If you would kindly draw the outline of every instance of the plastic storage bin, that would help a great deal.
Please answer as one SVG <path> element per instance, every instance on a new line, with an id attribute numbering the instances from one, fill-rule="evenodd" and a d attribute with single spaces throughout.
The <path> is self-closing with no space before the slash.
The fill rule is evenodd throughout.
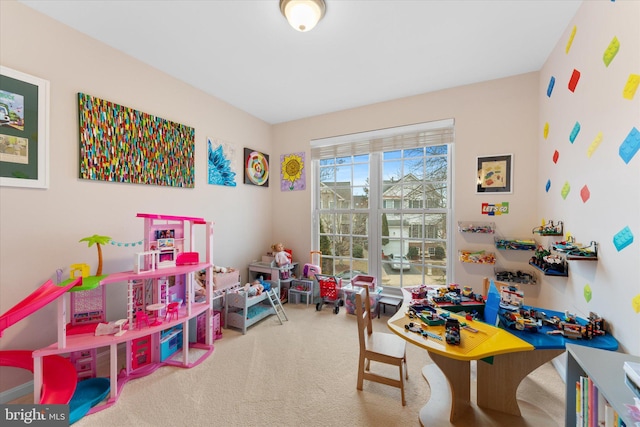
<path id="1" fill-rule="evenodd" d="M 352 286 L 353 285 L 343 286 L 342 290 L 344 295 L 345 305 L 348 314 L 355 315 L 355 291 L 359 289 Z M 382 288 L 380 287 L 374 289 L 370 289 L 371 318 L 377 317 L 378 307 L 378 302 L 381 297 Z"/>

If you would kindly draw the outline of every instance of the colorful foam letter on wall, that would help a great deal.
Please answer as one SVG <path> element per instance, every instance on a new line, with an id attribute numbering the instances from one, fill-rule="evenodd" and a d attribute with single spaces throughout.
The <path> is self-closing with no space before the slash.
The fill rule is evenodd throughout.
<path id="1" fill-rule="evenodd" d="M 568 195 L 570 191 L 570 185 L 567 180 L 563 186 L 561 190 L 561 194 L 562 198 L 566 200 L 566 198 Z"/>
<path id="2" fill-rule="evenodd" d="M 547 139 L 549 132 L 549 124 L 550 123 L 546 122 L 543 129 L 543 135 L 544 139 Z"/>
<path id="3" fill-rule="evenodd" d="M 576 122 L 571 132 L 569 139 L 572 144 L 574 143 L 576 138 L 580 131 L 581 127 L 580 123 L 578 122 Z"/>
<path id="4" fill-rule="evenodd" d="M 559 152 L 556 150 L 555 149 L 552 159 L 554 163 L 557 163 L 559 156 Z"/>
<path id="5" fill-rule="evenodd" d="M 619 148 L 619 155 L 627 165 L 638 151 L 640 148 L 640 132 L 634 126 Z"/>
<path id="6" fill-rule="evenodd" d="M 618 251 L 620 251 L 628 246 L 633 242 L 634 238 L 633 234 L 629 226 L 626 226 L 613 237 L 613 241 L 614 245 Z"/>
<path id="7" fill-rule="evenodd" d="M 636 74 L 630 74 L 626 84 L 623 90 L 623 98 L 631 100 L 634 98 L 637 89 L 640 83 L 640 75 Z"/>
<path id="8" fill-rule="evenodd" d="M 592 298 L 592 290 L 589 284 L 586 284 L 583 291 L 586 302 L 590 302 L 590 301 Z"/>
<path id="9" fill-rule="evenodd" d="M 584 185 L 581 190 L 580 193 L 581 198 L 583 202 L 584 203 L 585 203 L 589 200 L 590 196 L 590 191 L 587 185 Z"/>
<path id="10" fill-rule="evenodd" d="M 572 92 L 574 92 L 580 78 L 580 73 L 578 70 L 574 69 L 572 75 L 568 84 L 568 89 Z"/>
<path id="11" fill-rule="evenodd" d="M 578 27 L 574 25 L 574 26 L 567 42 L 566 48 L 565 49 L 565 53 L 568 54 L 572 45 L 572 43 L 576 34 L 577 28 Z"/>
<path id="12" fill-rule="evenodd" d="M 590 158 L 593 153 L 597 148 L 600 144 L 602 142 L 603 136 L 602 132 L 599 132 L 596 136 L 592 143 L 590 145 L 587 151 L 587 157 L 589 157 Z"/>
<path id="13" fill-rule="evenodd" d="M 618 39 L 614 35 L 614 37 L 605 51 L 603 55 L 603 61 L 606 67 L 608 67 L 618 53 L 620 46 Z"/>
<path id="14" fill-rule="evenodd" d="M 632 298 L 632 306 L 635 312 L 636 313 L 640 313 L 640 294 L 639 294 Z"/>
<path id="15" fill-rule="evenodd" d="M 551 97 L 555 83 L 555 77 L 553 76 L 551 76 L 548 86 L 547 91 L 547 96 L 550 97 Z"/>
<path id="16" fill-rule="evenodd" d="M 548 180 L 545 186 L 546 193 L 547 191 L 548 193 L 551 187 L 551 182 L 552 181 Z"/>

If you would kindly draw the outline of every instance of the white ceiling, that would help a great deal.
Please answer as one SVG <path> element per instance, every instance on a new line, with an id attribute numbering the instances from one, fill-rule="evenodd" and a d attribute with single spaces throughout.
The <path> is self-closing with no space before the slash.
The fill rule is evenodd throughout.
<path id="1" fill-rule="evenodd" d="M 263 120 L 273 124 L 398 98 L 540 70 L 583 0 L 327 0 L 327 11 L 323 20 L 311 32 L 301 33 L 291 28 L 280 13 L 278 0 L 227 1 L 217 0 L 84 0 L 21 0 L 19 1 Z"/>

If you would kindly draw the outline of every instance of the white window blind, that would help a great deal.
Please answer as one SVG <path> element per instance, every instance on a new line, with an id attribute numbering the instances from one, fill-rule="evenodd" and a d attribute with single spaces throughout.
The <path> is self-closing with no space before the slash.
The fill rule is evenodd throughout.
<path id="1" fill-rule="evenodd" d="M 449 144 L 454 142 L 454 119 L 447 119 L 438 121 L 422 123 L 411 125 L 326 138 L 311 140 L 311 159 L 315 160 L 366 154 L 403 149 L 408 149 L 433 145 Z"/>

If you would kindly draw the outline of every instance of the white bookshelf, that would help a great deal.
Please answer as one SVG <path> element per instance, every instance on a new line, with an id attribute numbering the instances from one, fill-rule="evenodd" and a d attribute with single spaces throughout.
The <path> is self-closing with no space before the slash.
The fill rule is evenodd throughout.
<path id="1" fill-rule="evenodd" d="M 628 427 L 632 427 L 634 425 L 628 414 L 628 410 L 625 404 L 634 404 L 634 395 L 630 388 L 625 384 L 625 373 L 623 367 L 625 361 L 631 361 L 640 362 L 640 357 L 627 354 L 599 349 L 575 344 L 567 344 L 566 397 L 566 405 L 565 426 L 576 426 L 576 381 L 579 381 L 580 376 L 588 376 L 597 387 L 599 392 L 619 415 Z"/>

